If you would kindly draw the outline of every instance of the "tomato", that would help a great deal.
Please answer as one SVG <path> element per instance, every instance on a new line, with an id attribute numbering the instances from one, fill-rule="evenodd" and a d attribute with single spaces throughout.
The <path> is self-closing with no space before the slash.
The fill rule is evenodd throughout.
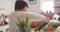
<path id="1" fill-rule="evenodd" d="M 38 23 L 37 22 L 33 22 L 31 26 L 31 28 L 34 28 L 38 26 Z"/>
<path id="2" fill-rule="evenodd" d="M 47 32 L 51 32 L 53 30 L 53 26 L 49 26 Z"/>

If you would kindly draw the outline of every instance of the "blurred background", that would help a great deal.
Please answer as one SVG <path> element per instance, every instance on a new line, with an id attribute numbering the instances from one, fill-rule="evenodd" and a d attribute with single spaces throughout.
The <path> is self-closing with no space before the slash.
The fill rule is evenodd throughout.
<path id="1" fill-rule="evenodd" d="M 49 20 L 52 20 L 54 18 L 55 19 L 55 16 L 56 18 L 60 17 L 60 0 L 23 0 L 27 2 L 27 4 L 29 5 L 29 9 L 28 9 L 28 12 L 36 12 L 36 13 L 43 14 L 45 17 L 47 17 Z M 16 11 L 14 10 L 15 7 L 14 7 L 15 6 L 15 2 L 16 0 L 0 0 L 0 18 L 2 19 L 2 18 L 4 18 L 4 20 L 6 20 L 8 23 L 6 23 L 5 21 L 3 23 L 8 24 L 6 27 L 4 25 L 5 29 L 9 30 L 9 26 L 8 26 L 9 24 L 8 23 L 9 23 L 8 15 L 10 15 L 10 14 L 12 11 Z M 0 29 L 5 31 L 4 28 L 3 29 L 1 28 Z M 58 14 L 57 16 L 56 14 Z M 8 27 L 6 28 L 6 27 Z M 6 19 L 7 19 L 7 20 Z"/>

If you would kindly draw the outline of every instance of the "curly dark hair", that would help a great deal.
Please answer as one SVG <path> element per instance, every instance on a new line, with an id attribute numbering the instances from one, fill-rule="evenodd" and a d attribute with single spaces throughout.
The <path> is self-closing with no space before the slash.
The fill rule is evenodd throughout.
<path id="1" fill-rule="evenodd" d="M 16 1 L 15 6 L 15 11 L 17 11 L 17 9 L 23 9 L 25 7 L 29 7 L 25 1 Z"/>

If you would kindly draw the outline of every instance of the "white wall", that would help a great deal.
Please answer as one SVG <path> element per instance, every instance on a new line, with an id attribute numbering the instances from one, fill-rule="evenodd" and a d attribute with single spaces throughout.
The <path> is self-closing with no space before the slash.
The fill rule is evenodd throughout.
<path id="1" fill-rule="evenodd" d="M 13 10 L 14 12 L 14 6 L 15 0 L 0 0 L 0 14 L 2 14 L 9 15 Z"/>
<path id="2" fill-rule="evenodd" d="M 0 0 L 0 14 L 4 13 L 5 15 L 8 11 L 9 14 L 8 9 L 9 11 L 11 7 L 10 6 L 10 2 L 8 0 L 4 1 L 6 0 Z"/>
<path id="3" fill-rule="evenodd" d="M 15 0 L 0 0 L 0 14 L 3 14 L 1 13 L 8 15 L 13 11 L 14 11 Z M 39 12 L 40 14 L 40 0 L 37 0 L 37 3 L 35 4 L 29 4 L 29 11 L 35 12 Z M 3 10 L 2 11 L 2 9 L 3 9 Z"/>
<path id="4" fill-rule="evenodd" d="M 40 9 L 40 0 L 37 0 L 37 3 L 35 4 L 29 4 L 29 8 L 30 10 L 28 11 L 36 12 L 40 13 L 41 12 Z"/>

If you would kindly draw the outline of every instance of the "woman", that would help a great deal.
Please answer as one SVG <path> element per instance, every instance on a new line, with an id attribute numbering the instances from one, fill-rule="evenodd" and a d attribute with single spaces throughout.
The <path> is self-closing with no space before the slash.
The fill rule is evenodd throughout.
<path id="1" fill-rule="evenodd" d="M 21 20 L 22 19 L 27 15 L 31 16 L 30 17 L 30 20 L 31 22 L 36 21 L 46 21 L 46 19 L 43 15 L 35 13 L 29 12 L 27 12 L 27 8 L 29 8 L 29 7 L 25 1 L 16 1 L 15 6 L 15 12 L 10 14 L 9 21 L 10 32 L 15 32 L 16 28 L 17 30 L 16 21 L 16 17 L 17 17 Z"/>

